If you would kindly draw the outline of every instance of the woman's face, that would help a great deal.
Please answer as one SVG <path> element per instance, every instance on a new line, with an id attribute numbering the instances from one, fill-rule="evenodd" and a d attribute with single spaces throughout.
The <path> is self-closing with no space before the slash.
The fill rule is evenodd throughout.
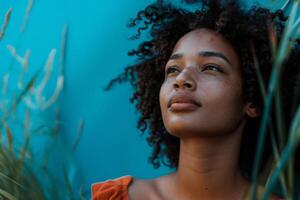
<path id="1" fill-rule="evenodd" d="M 240 65 L 238 57 L 234 49 L 228 41 L 219 34 L 209 29 L 198 29 L 190 32 L 185 35 L 177 42 L 169 59 L 165 67 L 165 79 L 160 90 L 160 105 L 164 124 L 168 132 L 173 135 L 179 137 L 215 136 L 229 134 L 235 131 L 240 125 L 246 114 L 248 114 L 249 105 L 244 102 L 242 96 L 242 83 Z"/>

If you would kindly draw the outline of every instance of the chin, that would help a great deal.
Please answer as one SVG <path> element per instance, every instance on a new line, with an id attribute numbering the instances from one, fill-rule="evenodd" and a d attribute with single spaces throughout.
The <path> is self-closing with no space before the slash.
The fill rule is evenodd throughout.
<path id="1" fill-rule="evenodd" d="M 212 129 L 208 127 L 202 127 L 196 126 L 198 127 L 194 127 L 191 125 L 183 125 L 182 122 L 180 126 L 178 125 L 173 124 L 172 126 L 167 126 L 166 128 L 169 134 L 179 138 L 183 138 L 208 137 L 216 137 L 221 136 L 225 133 L 224 132 L 218 129 Z"/>
<path id="2" fill-rule="evenodd" d="M 189 136 L 195 136 L 199 135 L 199 131 L 194 131 L 196 130 L 190 127 L 192 126 L 171 126 L 173 127 L 168 127 L 167 130 L 170 134 L 176 137 L 181 138 Z"/>

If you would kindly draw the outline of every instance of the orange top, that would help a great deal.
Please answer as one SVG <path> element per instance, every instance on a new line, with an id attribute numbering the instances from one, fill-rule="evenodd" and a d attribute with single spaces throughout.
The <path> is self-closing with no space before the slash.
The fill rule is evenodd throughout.
<path id="1" fill-rule="evenodd" d="M 133 177 L 128 175 L 127 176 L 123 176 L 115 179 L 109 180 L 102 182 L 92 184 L 92 200 L 129 200 L 128 193 L 128 188 L 133 179 Z"/>

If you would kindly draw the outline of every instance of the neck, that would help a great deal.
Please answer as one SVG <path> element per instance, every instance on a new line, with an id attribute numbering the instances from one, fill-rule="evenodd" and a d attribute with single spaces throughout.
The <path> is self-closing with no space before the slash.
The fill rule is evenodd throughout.
<path id="1" fill-rule="evenodd" d="M 238 162 L 240 147 L 241 133 L 234 133 L 226 136 L 206 138 L 189 138 L 181 139 L 180 146 L 180 150 L 178 170 L 173 174 L 174 182 L 173 181 L 174 187 L 178 193 L 179 199 L 227 199 L 223 197 L 228 197 L 228 199 L 241 199 L 244 191 L 248 184 L 246 180 L 241 176 Z"/>

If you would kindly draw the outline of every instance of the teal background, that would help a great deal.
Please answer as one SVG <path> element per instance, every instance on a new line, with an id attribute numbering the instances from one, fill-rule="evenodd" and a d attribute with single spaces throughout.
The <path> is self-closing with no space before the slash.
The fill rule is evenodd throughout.
<path id="1" fill-rule="evenodd" d="M 65 69 L 65 87 L 55 107 L 60 109 L 61 130 L 59 138 L 62 142 L 56 145 L 51 156 L 54 161 L 50 165 L 58 175 L 62 170 L 62 163 L 67 160 L 70 165 L 68 172 L 74 188 L 79 188 L 83 184 L 84 190 L 88 192 L 92 183 L 129 174 L 139 178 L 149 178 L 159 176 L 167 173 L 171 170 L 165 167 L 156 170 L 147 162 L 151 151 L 146 142 L 144 137 L 139 136 L 139 132 L 136 128 L 137 114 L 133 105 L 129 103 L 131 89 L 128 84 L 117 86 L 109 93 L 101 90 L 110 80 L 120 73 L 122 69 L 135 61 L 127 56 L 127 52 L 135 47 L 139 42 L 127 40 L 135 32 L 125 27 L 130 18 L 135 16 L 138 11 L 153 1 L 147 0 L 117 0 L 113 1 L 95 0 L 47 0 L 35 1 L 28 22 L 25 33 L 21 34 L 20 29 L 28 0 L 0 0 L 0 20 L 11 5 L 14 10 L 4 38 L 0 43 L 0 79 L 9 68 L 15 76 L 19 74 L 19 65 L 15 62 L 10 69 L 10 63 L 14 61 L 6 49 L 7 44 L 17 45 L 17 50 L 22 56 L 27 48 L 31 49 L 29 73 L 33 73 L 37 69 L 43 65 L 51 49 L 56 48 L 60 51 L 61 34 L 64 24 L 68 25 L 69 31 L 67 43 Z M 76 136 L 76 131 L 81 118 L 85 123 L 84 130 L 75 152 L 71 153 L 67 146 L 73 143 Z M 32 141 L 33 149 L 39 159 L 48 141 L 45 137 Z M 39 123 L 41 119 L 48 121 L 54 120 L 54 108 L 44 112 L 38 112 L 34 123 Z M 271 5 L 269 1 L 260 1 L 260 3 L 275 9 L 286 1 L 280 1 Z M 52 80 L 48 90 L 51 94 L 55 80 Z M 22 137 L 16 136 L 22 143 Z M 247 1 L 248 6 L 254 1 Z"/>

